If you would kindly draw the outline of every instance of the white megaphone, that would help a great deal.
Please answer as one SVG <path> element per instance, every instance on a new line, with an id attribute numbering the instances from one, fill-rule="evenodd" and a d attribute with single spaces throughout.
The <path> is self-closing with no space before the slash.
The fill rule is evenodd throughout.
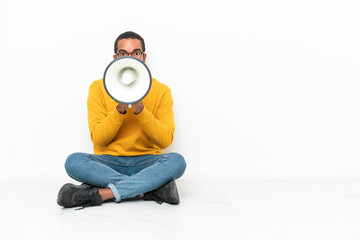
<path id="1" fill-rule="evenodd" d="M 146 64 L 140 60 L 136 58 L 128 56 L 115 59 L 106 67 L 104 74 L 103 81 L 105 89 L 108 94 L 111 98 L 117 102 L 130 105 L 127 107 L 132 108 L 131 104 L 138 102 L 144 98 L 148 93 L 151 87 L 152 79 L 150 71 Z"/>

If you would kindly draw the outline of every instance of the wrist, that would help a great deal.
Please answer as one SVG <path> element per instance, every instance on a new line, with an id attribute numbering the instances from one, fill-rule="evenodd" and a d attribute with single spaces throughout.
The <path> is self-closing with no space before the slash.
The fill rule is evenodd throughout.
<path id="1" fill-rule="evenodd" d="M 117 105 L 116 109 L 120 114 L 126 114 L 126 108 L 127 106 L 123 104 L 118 104 L 118 107 Z"/>
<path id="2" fill-rule="evenodd" d="M 121 114 L 126 114 L 127 110 L 126 112 L 126 109 L 119 109 L 117 106 L 116 110 Z"/>
<path id="3" fill-rule="evenodd" d="M 134 108 L 134 114 L 136 114 L 136 115 L 142 112 L 144 108 L 143 106 L 140 110 L 136 110 L 136 112 Z"/>

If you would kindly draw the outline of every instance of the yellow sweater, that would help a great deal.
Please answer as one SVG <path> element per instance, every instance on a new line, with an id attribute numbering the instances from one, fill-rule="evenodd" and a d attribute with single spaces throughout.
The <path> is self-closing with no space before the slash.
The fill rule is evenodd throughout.
<path id="1" fill-rule="evenodd" d="M 120 114 L 116 109 L 117 103 L 106 93 L 102 79 L 92 82 L 89 91 L 87 103 L 88 109 L 88 121 L 91 139 L 94 144 L 94 153 L 101 155 L 106 154 L 116 156 L 132 156 L 150 154 L 161 154 L 161 150 L 167 147 L 172 143 L 175 127 L 172 107 L 173 103 L 170 88 L 154 79 L 152 79 L 152 85 L 150 90 L 146 97 L 142 100 L 144 108 L 139 114 L 135 115 L 133 108 L 127 110 L 127 114 Z"/>

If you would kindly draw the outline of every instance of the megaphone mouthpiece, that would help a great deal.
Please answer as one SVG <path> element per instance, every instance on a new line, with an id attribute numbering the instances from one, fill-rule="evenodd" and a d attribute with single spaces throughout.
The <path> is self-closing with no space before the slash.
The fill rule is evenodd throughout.
<path id="1" fill-rule="evenodd" d="M 129 68 L 125 68 L 125 69 L 119 72 L 121 82 L 126 85 L 130 85 L 131 84 L 136 80 L 136 73 L 135 69 Z"/>

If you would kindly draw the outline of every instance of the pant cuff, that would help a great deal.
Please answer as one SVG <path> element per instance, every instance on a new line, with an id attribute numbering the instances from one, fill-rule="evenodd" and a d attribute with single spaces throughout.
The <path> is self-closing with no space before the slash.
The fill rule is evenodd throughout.
<path id="1" fill-rule="evenodd" d="M 119 192 L 115 186 L 114 184 L 110 183 L 109 183 L 107 187 L 110 188 L 113 193 L 115 197 L 115 201 L 118 202 L 122 201 L 121 200 L 121 196 Z"/>

